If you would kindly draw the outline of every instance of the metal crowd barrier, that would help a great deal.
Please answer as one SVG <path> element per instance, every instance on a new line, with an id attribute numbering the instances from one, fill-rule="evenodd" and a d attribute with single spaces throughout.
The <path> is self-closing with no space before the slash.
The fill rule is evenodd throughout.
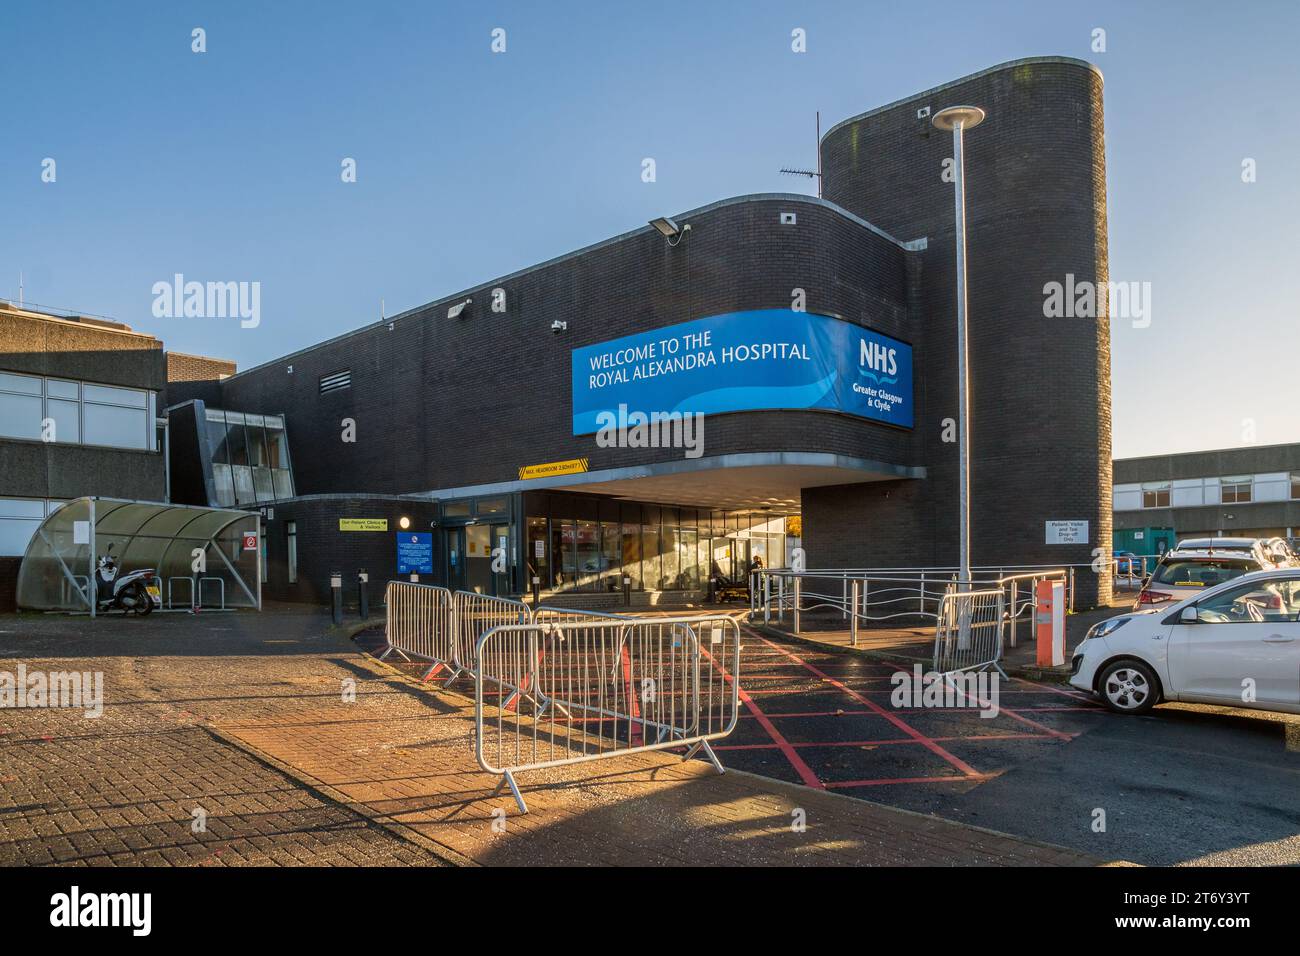
<path id="1" fill-rule="evenodd" d="M 944 596 L 941 603 L 936 630 L 932 670 L 941 674 L 950 674 L 968 670 L 982 670 L 993 667 L 1006 677 L 999 663 L 1002 655 L 1005 600 L 1005 591 L 1001 588 L 977 591 L 954 592 Z"/>
<path id="2" fill-rule="evenodd" d="M 572 620 L 496 626 L 478 638 L 475 704 L 475 752 L 480 767 L 503 778 L 497 789 L 508 785 L 522 813 L 528 811 L 514 777 L 518 773 L 655 750 L 686 746 L 685 760 L 702 750 L 720 773 L 724 771 L 708 742 L 728 735 L 738 722 L 739 624 L 730 617 L 673 617 L 642 619 L 576 615 Z"/>
<path id="3" fill-rule="evenodd" d="M 448 679 L 448 684 L 463 672 L 472 678 L 476 675 L 477 645 L 481 636 L 498 625 L 527 624 L 532 623 L 532 610 L 521 601 L 464 591 L 456 591 L 453 597 L 454 619 L 452 623 L 455 643 L 455 662 L 457 669 Z"/>
<path id="4" fill-rule="evenodd" d="M 453 678 L 462 668 L 457 659 L 454 626 L 453 596 L 447 588 L 400 581 L 389 581 L 386 590 L 386 638 L 388 646 L 380 656 L 380 661 L 395 651 L 408 661 L 420 660 L 430 664 L 421 680 L 427 680 L 442 670 L 450 670 Z"/>

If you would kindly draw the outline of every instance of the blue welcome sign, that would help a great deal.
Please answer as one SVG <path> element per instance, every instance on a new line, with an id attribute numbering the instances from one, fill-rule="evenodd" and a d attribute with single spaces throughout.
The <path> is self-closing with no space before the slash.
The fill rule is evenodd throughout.
<path id="1" fill-rule="evenodd" d="M 432 532 L 398 532 L 396 536 L 397 544 L 397 574 L 422 573 L 433 574 L 432 557 Z"/>
<path id="2" fill-rule="evenodd" d="M 910 429 L 914 425 L 912 346 L 855 324 L 827 316 L 784 309 L 764 309 L 718 315 L 576 349 L 572 353 L 573 434 L 595 433 L 623 404 L 629 412 L 703 414 L 753 410 L 827 409 Z"/>

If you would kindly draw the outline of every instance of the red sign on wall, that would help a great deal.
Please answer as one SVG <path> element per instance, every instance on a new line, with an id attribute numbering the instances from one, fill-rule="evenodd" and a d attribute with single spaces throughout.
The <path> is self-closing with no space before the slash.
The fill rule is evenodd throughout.
<path id="1" fill-rule="evenodd" d="M 256 550 L 258 546 L 258 536 L 257 532 L 247 532 L 243 534 L 243 550 L 248 551 Z"/>

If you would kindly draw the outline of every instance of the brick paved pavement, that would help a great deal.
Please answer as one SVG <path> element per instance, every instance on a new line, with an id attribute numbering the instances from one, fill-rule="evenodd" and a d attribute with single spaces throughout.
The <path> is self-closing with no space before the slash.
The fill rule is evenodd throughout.
<path id="1" fill-rule="evenodd" d="M 491 796 L 495 782 L 472 761 L 470 702 L 457 694 L 431 692 L 410 677 L 361 653 L 317 614 L 154 616 L 145 620 L 0 617 L 0 667 L 103 670 L 107 701 L 103 718 L 89 720 L 76 711 L 0 710 L 0 863 L 187 864 L 428 864 L 446 862 L 497 864 L 1014 864 L 1085 865 L 1097 862 L 1083 854 L 735 772 L 719 777 L 705 764 L 658 753 L 522 776 L 532 813 L 516 815 L 509 794 Z M 197 806 L 208 812 L 206 833 L 191 833 L 191 814 Z M 806 811 L 806 831 L 790 827 L 795 808 Z M 344 701 L 345 680 L 355 682 L 355 702 Z"/>

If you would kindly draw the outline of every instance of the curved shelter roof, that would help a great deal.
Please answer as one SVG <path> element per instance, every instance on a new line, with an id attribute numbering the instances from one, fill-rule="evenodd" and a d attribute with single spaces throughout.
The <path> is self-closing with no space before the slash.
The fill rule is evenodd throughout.
<path id="1" fill-rule="evenodd" d="M 198 603 L 208 606 L 260 608 L 260 550 L 244 550 L 244 534 L 259 531 L 259 516 L 256 512 L 93 497 L 74 499 L 50 514 L 41 524 L 29 543 L 18 574 L 17 601 L 20 608 L 39 610 L 92 611 L 90 586 L 97 558 L 111 551 L 123 573 L 143 568 L 153 568 L 159 577 L 164 605 L 190 606 L 195 575 L 192 569 L 196 549 L 203 554 L 205 568 L 199 575 Z"/>

